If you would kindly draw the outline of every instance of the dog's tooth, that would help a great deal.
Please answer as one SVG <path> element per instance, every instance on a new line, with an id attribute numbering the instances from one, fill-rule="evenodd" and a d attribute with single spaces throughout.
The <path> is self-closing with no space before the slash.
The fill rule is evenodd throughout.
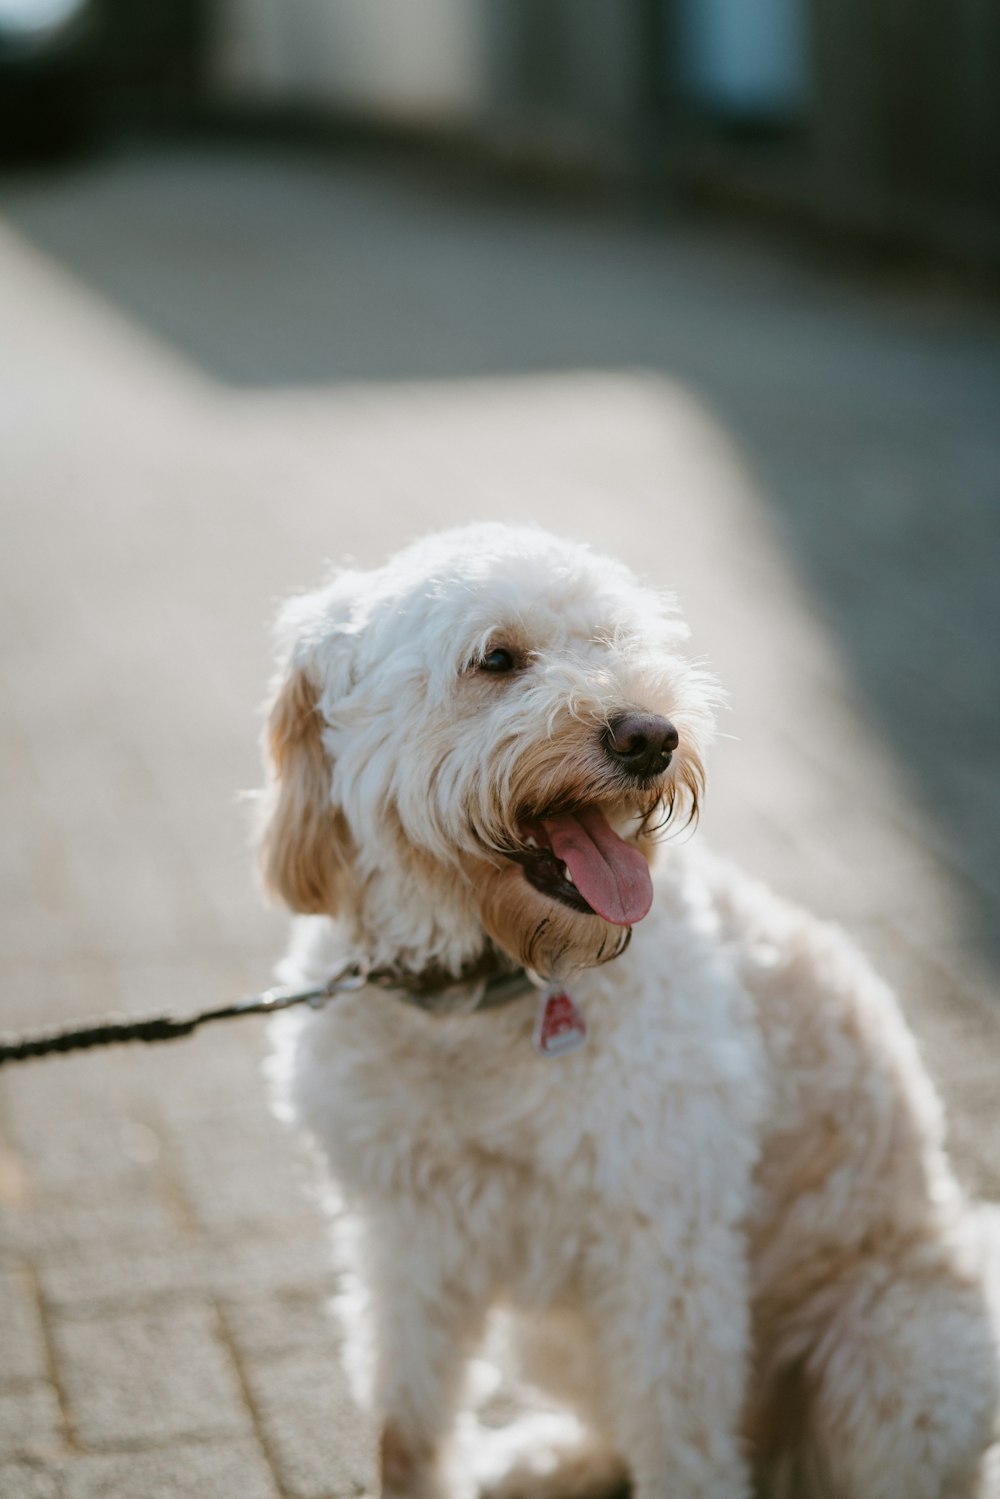
<path id="1" fill-rule="evenodd" d="M 564 864 L 562 867 L 562 875 L 566 882 L 575 887 L 575 881 L 569 868 Z"/>
<path id="2" fill-rule="evenodd" d="M 537 849 L 539 845 L 534 837 L 530 836 L 525 840 L 527 848 Z"/>

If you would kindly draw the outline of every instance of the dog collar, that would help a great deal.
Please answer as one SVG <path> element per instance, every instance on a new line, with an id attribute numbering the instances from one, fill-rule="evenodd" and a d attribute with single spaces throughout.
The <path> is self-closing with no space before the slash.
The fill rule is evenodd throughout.
<path id="1" fill-rule="evenodd" d="M 391 992 L 402 1002 L 429 1013 L 472 1013 L 499 1008 L 537 991 L 537 985 L 524 968 L 501 968 L 496 954 L 489 951 L 456 975 L 438 968 L 432 968 L 416 974 L 399 966 L 388 966 L 370 971 L 366 976 L 367 983 Z"/>
<path id="2" fill-rule="evenodd" d="M 560 982 L 544 983 L 524 968 L 498 970 L 496 954 L 488 953 L 457 975 L 442 975 L 440 969 L 415 975 L 398 968 L 383 968 L 369 971 L 360 965 L 354 969 L 350 987 L 358 988 L 369 984 L 392 992 L 402 1002 L 432 1014 L 470 1014 L 501 1007 L 523 998 L 530 993 L 537 995 L 538 1011 L 532 1037 L 536 1051 L 543 1057 L 554 1058 L 576 1050 L 586 1042 L 588 1031 L 586 1022 L 568 989 Z"/>

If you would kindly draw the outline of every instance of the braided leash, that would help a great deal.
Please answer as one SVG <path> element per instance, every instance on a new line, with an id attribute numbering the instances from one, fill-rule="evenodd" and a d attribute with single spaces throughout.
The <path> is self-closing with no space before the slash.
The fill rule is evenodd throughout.
<path id="1" fill-rule="evenodd" d="M 272 1014 L 303 1003 L 316 1007 L 340 994 L 360 989 L 368 980 L 369 975 L 363 965 L 355 963 L 347 966 L 322 986 L 299 990 L 270 989 L 250 998 L 224 1006 L 179 1016 L 167 1013 L 131 1019 L 114 1015 L 79 1023 L 0 1038 L 0 1065 L 49 1055 L 131 1042 L 155 1043 L 185 1037 L 207 1023 L 253 1014 Z"/>
<path id="2" fill-rule="evenodd" d="M 15 1036 L 0 1036 L 0 1065 L 44 1056 L 131 1042 L 156 1043 L 186 1037 L 207 1023 L 254 1014 L 271 1014 L 305 1003 L 316 1009 L 329 1000 L 368 985 L 395 990 L 402 1001 L 433 1014 L 442 995 L 447 996 L 463 979 L 435 974 L 430 984 L 417 984 L 401 970 L 393 967 L 370 970 L 365 963 L 351 962 L 321 986 L 298 990 L 271 988 L 258 995 L 228 1005 L 177 1016 L 169 1012 L 132 1019 L 116 1014 L 62 1027 L 52 1027 Z M 532 982 L 522 968 L 484 976 L 475 968 L 465 975 L 465 981 L 478 978 L 474 1004 L 461 1007 L 471 1012 L 501 1007 L 519 998 L 532 989 Z"/>

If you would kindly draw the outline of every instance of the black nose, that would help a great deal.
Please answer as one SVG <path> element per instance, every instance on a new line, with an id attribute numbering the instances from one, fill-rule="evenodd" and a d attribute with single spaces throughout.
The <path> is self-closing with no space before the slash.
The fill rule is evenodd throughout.
<path id="1" fill-rule="evenodd" d="M 656 714 L 626 714 L 611 721 L 604 735 L 605 748 L 612 761 L 632 775 L 644 779 L 650 779 L 662 773 L 668 766 L 679 741 L 677 730 L 670 721 Z"/>

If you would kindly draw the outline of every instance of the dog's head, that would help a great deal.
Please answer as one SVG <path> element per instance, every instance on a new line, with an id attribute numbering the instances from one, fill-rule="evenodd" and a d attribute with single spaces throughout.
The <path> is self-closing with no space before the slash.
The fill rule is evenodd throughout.
<path id="1" fill-rule="evenodd" d="M 416 971 L 435 965 L 456 972 L 492 943 L 516 960 L 550 977 L 613 958 L 650 905 L 653 834 L 667 820 L 694 816 L 702 786 L 702 750 L 712 722 L 713 683 L 677 652 L 685 633 L 670 599 L 639 585 L 623 565 L 534 529 L 489 524 L 430 536 L 372 572 L 340 572 L 322 591 L 291 601 L 281 616 L 282 671 L 266 733 L 271 782 L 265 803 L 261 842 L 265 881 L 293 910 L 341 917 L 354 943 L 375 963 L 398 962 Z"/>

